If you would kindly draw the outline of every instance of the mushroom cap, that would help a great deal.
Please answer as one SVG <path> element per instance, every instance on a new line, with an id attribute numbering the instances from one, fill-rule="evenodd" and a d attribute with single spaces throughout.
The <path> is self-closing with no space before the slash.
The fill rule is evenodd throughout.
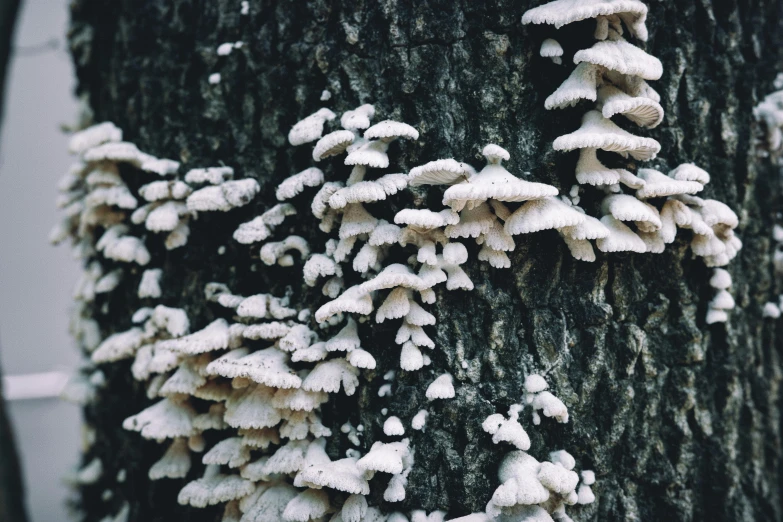
<path id="1" fill-rule="evenodd" d="M 369 483 L 365 477 L 365 472 L 357 467 L 357 460 L 352 458 L 346 458 L 340 460 L 314 464 L 303 469 L 298 476 L 306 483 L 322 487 L 326 487 L 354 495 L 367 495 L 370 491 Z"/>
<path id="2" fill-rule="evenodd" d="M 711 287 L 720 290 L 725 290 L 729 288 L 732 284 L 732 280 L 731 276 L 728 271 L 724 269 L 716 268 L 713 272 L 709 282 Z"/>
<path id="3" fill-rule="evenodd" d="M 578 65 L 571 73 L 567 79 L 545 100 L 545 108 L 548 110 L 565 108 L 576 105 L 581 99 L 596 101 L 597 97 L 597 91 L 598 77 L 601 71 L 600 67 L 589 63 L 583 62 Z"/>
<path id="4" fill-rule="evenodd" d="M 638 125 L 649 128 L 653 128 L 659 125 L 663 119 L 664 115 L 663 109 L 659 103 L 647 97 L 642 96 L 636 97 L 632 97 L 616 87 L 609 84 L 605 84 L 598 91 L 598 100 L 603 116 L 608 119 L 617 114 L 621 114 Z"/>
<path id="5" fill-rule="evenodd" d="M 637 76 L 647 80 L 657 80 L 661 78 L 663 71 L 661 61 L 623 39 L 598 41 L 592 47 L 578 51 L 574 56 L 574 64 L 588 62 L 622 74 Z"/>
<path id="6" fill-rule="evenodd" d="M 576 167 L 576 177 L 579 184 L 587 184 L 595 186 L 614 185 L 621 181 L 620 169 L 611 169 L 605 166 L 597 157 L 596 148 L 581 148 L 580 155 Z"/>
<path id="7" fill-rule="evenodd" d="M 482 234 L 490 233 L 497 219 L 486 203 L 482 202 L 470 208 L 462 210 L 459 215 L 459 222 L 455 224 L 447 226 L 444 232 L 446 236 L 450 238 L 467 237 L 477 238 Z"/>
<path id="8" fill-rule="evenodd" d="M 733 229 L 737 227 L 739 223 L 739 218 L 727 205 L 719 201 L 710 199 L 705 199 L 702 206 L 699 210 L 705 222 L 708 226 L 723 225 L 727 226 Z"/>
<path id="9" fill-rule="evenodd" d="M 319 489 L 306 489 L 288 502 L 282 516 L 281 520 L 293 522 L 306 522 L 312 519 L 319 519 L 329 512 L 331 506 L 327 492 Z"/>
<path id="10" fill-rule="evenodd" d="M 728 318 L 728 314 L 726 311 L 717 309 L 709 308 L 706 317 L 705 322 L 708 324 L 712 324 L 720 322 L 723 323 L 727 322 Z"/>
<path id="11" fill-rule="evenodd" d="M 295 124 L 290 131 L 288 135 L 288 139 L 290 144 L 295 146 L 314 141 L 321 137 L 325 122 L 333 120 L 336 116 L 332 111 L 326 108 L 323 108 L 318 111 L 308 116 Z"/>
<path id="12" fill-rule="evenodd" d="M 598 148 L 609 151 L 622 153 L 626 152 L 636 159 L 643 160 L 653 159 L 660 150 L 660 144 L 653 139 L 635 136 L 620 128 L 610 120 L 604 118 L 600 112 L 593 110 L 583 116 L 581 128 L 571 133 L 558 137 L 553 144 L 554 149 L 560 151 L 567 151 L 585 148 Z"/>
<path id="13" fill-rule="evenodd" d="M 617 15 L 625 22 L 632 34 L 641 40 L 646 41 L 648 35 L 645 24 L 648 8 L 644 3 L 638 0 L 555 0 L 525 12 L 521 20 L 523 24 L 550 24 L 558 28 L 574 22 L 591 18 L 602 17 Z"/>
<path id="14" fill-rule="evenodd" d="M 169 438 L 188 437 L 194 434 L 192 422 L 196 415 L 196 411 L 186 402 L 175 402 L 167 398 L 151 406 L 139 413 L 125 419 L 122 424 L 123 429 L 140 432 L 143 438 L 160 441 Z"/>
<path id="15" fill-rule="evenodd" d="M 645 181 L 645 185 L 636 192 L 636 198 L 643 199 L 668 196 L 682 194 L 694 194 L 701 191 L 704 187 L 701 183 L 694 181 L 681 181 L 668 176 L 656 170 L 643 168 L 638 170 L 637 176 Z"/>
<path id="16" fill-rule="evenodd" d="M 446 209 L 439 212 L 434 212 L 428 209 L 403 209 L 396 214 L 394 220 L 397 225 L 407 225 L 426 230 L 443 227 L 459 223 L 460 217 L 457 213 L 450 209 Z"/>
<path id="17" fill-rule="evenodd" d="M 670 172 L 669 171 L 669 176 L 677 180 L 698 182 L 702 184 L 706 184 L 710 182 L 710 175 L 704 170 L 692 163 L 685 163 L 680 165 Z"/>
<path id="18" fill-rule="evenodd" d="M 466 179 L 471 175 L 475 173 L 473 168 L 469 164 L 458 162 L 454 159 L 448 158 L 433 161 L 420 166 L 415 167 L 409 172 L 408 177 L 410 186 L 416 186 L 429 184 L 434 185 L 450 185 Z"/>
<path id="19" fill-rule="evenodd" d="M 586 220 L 586 216 L 555 196 L 527 202 L 514 212 L 506 222 L 504 227 L 507 232 L 512 235 L 531 233 L 551 229 L 558 229 L 577 225 Z"/>
<path id="20" fill-rule="evenodd" d="M 389 164 L 389 159 L 386 151 L 389 144 L 381 140 L 367 142 L 352 150 L 345 159 L 344 165 L 359 165 L 376 168 L 386 168 Z"/>
<path id="21" fill-rule="evenodd" d="M 405 123 L 389 120 L 385 120 L 373 125 L 364 132 L 364 139 L 377 139 L 390 141 L 397 138 L 404 138 L 416 140 L 419 136 L 419 132 L 413 127 Z"/>
<path id="22" fill-rule="evenodd" d="M 360 181 L 349 186 L 340 189 L 333 194 L 329 199 L 329 205 L 334 209 L 340 209 L 349 204 L 356 203 L 367 203 L 385 200 L 388 195 L 392 195 L 403 189 L 407 186 L 407 176 L 404 174 L 388 174 L 376 180 L 370 181 Z"/>
<path id="23" fill-rule="evenodd" d="M 117 127 L 111 122 L 105 122 L 93 125 L 85 129 L 72 134 L 69 143 L 69 152 L 73 154 L 80 154 L 89 149 L 107 142 L 120 142 L 122 139 L 122 130 Z"/>
<path id="24" fill-rule="evenodd" d="M 511 158 L 509 152 L 505 149 L 495 144 L 487 144 L 482 151 L 482 154 L 486 159 L 489 163 L 498 163 L 501 161 L 507 161 Z"/>
<path id="25" fill-rule="evenodd" d="M 342 114 L 340 122 L 342 127 L 345 129 L 352 130 L 367 129 L 370 125 L 370 119 L 374 117 L 375 113 L 375 109 L 373 105 L 365 104 L 353 110 L 347 111 Z"/>
<path id="26" fill-rule="evenodd" d="M 547 38 L 542 42 L 539 53 L 541 57 L 559 57 L 563 55 L 563 49 L 557 40 L 551 38 Z"/>
<path id="27" fill-rule="evenodd" d="M 624 194 L 614 194 L 605 197 L 602 202 L 601 208 L 604 213 L 610 214 L 616 219 L 622 221 L 629 221 L 650 223 L 656 229 L 661 228 L 662 224 L 658 210 L 650 204 L 641 201 L 632 196 Z"/>
<path id="28" fill-rule="evenodd" d="M 455 397 L 455 390 L 453 384 L 453 379 L 451 375 L 447 373 L 445 373 L 435 379 L 427 388 L 425 395 L 429 401 L 437 399 L 449 399 Z"/>
<path id="29" fill-rule="evenodd" d="M 316 311 L 315 316 L 317 322 L 322 323 L 334 315 L 341 312 L 358 313 L 356 314 L 367 315 L 372 312 L 373 308 L 372 297 L 357 285 L 347 289 L 337 298 L 323 305 Z"/>
<path id="30" fill-rule="evenodd" d="M 609 229 L 610 235 L 606 238 L 601 238 L 596 241 L 596 245 L 602 252 L 616 252 L 629 251 L 638 253 L 642 253 L 646 252 L 646 245 L 642 239 L 637 235 L 626 225 L 612 216 L 607 215 L 601 218 L 601 222 Z"/>
<path id="31" fill-rule="evenodd" d="M 190 482 L 181 489 L 178 495 L 178 503 L 182 505 L 189 505 L 202 508 L 207 506 L 226 502 L 244 497 L 253 492 L 255 484 L 236 475 L 225 475 L 217 473 L 212 474 L 210 465 L 205 472 L 204 477 Z"/>
<path id="32" fill-rule="evenodd" d="M 584 215 L 585 219 L 577 225 L 559 228 L 559 230 L 563 236 L 575 240 L 591 240 L 608 237 L 609 231 L 600 220 L 588 215 Z"/>
<path id="33" fill-rule="evenodd" d="M 535 374 L 530 374 L 525 379 L 524 385 L 526 393 L 537 393 L 545 390 L 549 387 L 546 381 L 541 375 Z"/>
<path id="34" fill-rule="evenodd" d="M 337 130 L 326 135 L 319 139 L 313 149 L 312 155 L 313 159 L 317 162 L 329 157 L 343 153 L 353 142 L 356 136 L 349 130 Z"/>
<path id="35" fill-rule="evenodd" d="M 339 233 L 340 240 L 351 238 L 363 234 L 369 234 L 376 228 L 378 221 L 365 209 L 361 203 L 353 203 L 346 206 L 340 228 Z"/>
<path id="36" fill-rule="evenodd" d="M 467 205 L 472 206 L 490 199 L 513 202 L 527 201 L 557 195 L 558 191 L 555 187 L 545 184 L 525 181 L 514 176 L 499 164 L 489 163 L 476 175 L 469 178 L 466 182 L 453 185 L 444 192 L 443 203 L 459 211 Z"/>
<path id="37" fill-rule="evenodd" d="M 409 288 L 418 291 L 423 290 L 429 287 L 422 278 L 417 275 L 411 270 L 409 266 L 398 263 L 394 263 L 386 267 L 372 279 L 363 283 L 358 287 L 361 292 L 368 293 L 378 290 L 399 287 Z"/>
<path id="38" fill-rule="evenodd" d="M 402 441 L 389 443 L 375 442 L 369 452 L 365 455 L 357 462 L 357 466 L 360 470 L 369 471 L 374 471 L 396 475 L 403 472 L 406 462 L 410 456 L 409 439 L 403 439 Z"/>
<path id="39" fill-rule="evenodd" d="M 315 167 L 311 167 L 302 171 L 287 178 L 280 183 L 276 189 L 276 197 L 280 202 L 294 197 L 303 191 L 305 187 L 315 187 L 324 183 L 324 175 L 322 171 Z"/>
<path id="40" fill-rule="evenodd" d="M 402 436 L 405 432 L 404 427 L 401 421 L 398 417 L 394 416 L 389 416 L 385 421 L 383 425 L 383 430 L 385 435 L 390 436 Z"/>
<path id="41" fill-rule="evenodd" d="M 735 302 L 733 298 L 730 293 L 726 290 L 719 290 L 709 304 L 711 308 L 719 310 L 732 310 L 735 306 Z"/>

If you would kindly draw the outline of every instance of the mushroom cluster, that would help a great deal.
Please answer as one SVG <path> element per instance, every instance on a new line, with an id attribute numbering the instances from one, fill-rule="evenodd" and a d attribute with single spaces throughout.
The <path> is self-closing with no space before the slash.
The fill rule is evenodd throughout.
<path id="1" fill-rule="evenodd" d="M 589 504 L 596 500 L 590 486 L 596 481 L 593 471 L 583 470 L 580 477 L 574 470 L 576 463 L 574 457 L 564 450 L 550 452 L 548 461 L 541 462 L 527 452 L 531 446 L 530 438 L 519 421 L 519 415 L 524 407 L 521 403 L 510 406 L 508 418 L 499 413 L 488 416 L 482 424 L 484 431 L 491 435 L 493 444 L 507 443 L 516 448 L 505 456 L 499 468 L 498 475 L 500 483 L 487 506 L 485 513 L 474 513 L 471 520 L 534 520 L 543 522 L 556 520 L 563 522 L 572 521 L 565 511 L 566 505 Z M 554 418 L 559 422 L 568 422 L 568 410 L 562 402 L 547 390 L 548 384 L 542 376 L 533 373 L 525 378 L 524 402 L 534 408 L 533 420 L 534 426 L 542 422 L 536 411 L 541 410 L 545 416 Z M 466 517 L 458 520 L 470 520 Z"/>
<path id="2" fill-rule="evenodd" d="M 575 173 L 578 185 L 571 192 L 572 199 L 563 202 L 582 215 L 581 221 L 572 226 L 557 227 L 574 257 L 584 261 L 596 260 L 591 240 L 603 252 L 661 253 L 675 239 L 677 227 L 691 229 L 694 234 L 691 244 L 695 255 L 703 257 L 707 266 L 726 266 L 741 247 L 741 241 L 733 234 L 738 222 L 737 216 L 723 202 L 695 197 L 710 180 L 708 173 L 692 164 L 683 164 L 666 174 L 650 168 L 640 168 L 634 175 L 621 160 L 630 157 L 638 161 L 653 160 L 660 151 L 660 144 L 654 139 L 636 136 L 622 129 L 610 119 L 617 115 L 642 128 L 655 128 L 664 118 L 659 96 L 646 82 L 660 79 L 663 71 L 661 62 L 624 38 L 624 29 L 633 37 L 646 42 L 647 5 L 637 0 L 618 1 L 598 0 L 557 0 L 527 11 L 522 18 L 522 24 L 551 24 L 557 28 L 573 22 L 594 18 L 596 22 L 595 43 L 589 48 L 577 51 L 572 58 L 576 69 L 544 103 L 547 110 L 573 107 L 583 100 L 595 102 L 595 108 L 584 114 L 580 128 L 555 140 L 552 147 L 559 151 L 580 151 Z M 581 186 L 595 186 L 605 194 L 600 207 L 601 219 L 589 217 L 577 205 Z M 542 46 L 542 56 L 556 56 L 543 51 L 553 47 L 547 39 Z"/>

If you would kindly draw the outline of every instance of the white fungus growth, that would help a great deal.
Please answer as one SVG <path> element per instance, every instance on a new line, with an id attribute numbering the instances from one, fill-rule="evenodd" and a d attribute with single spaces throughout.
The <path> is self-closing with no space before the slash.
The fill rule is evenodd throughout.
<path id="1" fill-rule="evenodd" d="M 562 60 L 563 50 L 562 46 L 555 39 L 547 38 L 542 42 L 539 53 L 541 57 L 551 58 L 554 64 L 562 64 Z"/>
<path id="2" fill-rule="evenodd" d="M 599 26 L 609 23 L 609 19 L 616 17 L 626 25 L 633 36 L 643 41 L 647 39 L 647 30 L 645 24 L 648 10 L 646 5 L 638 0 L 556 0 L 526 11 L 522 18 L 522 24 L 550 24 L 558 28 L 577 21 L 593 18 L 597 20 Z M 607 38 L 603 31 L 596 31 L 596 38 L 601 39 Z"/>
<path id="3" fill-rule="evenodd" d="M 103 339 L 96 322 L 81 318 L 78 338 L 100 364 L 133 357 L 132 376 L 144 384 L 154 405 L 125 420 L 122 426 L 169 446 L 149 471 L 151 479 L 182 478 L 188 474 L 196 452 L 207 467 L 204 476 L 183 486 L 178 502 L 198 507 L 225 503 L 223 520 L 311 520 L 332 516 L 335 521 L 385 520 L 379 509 L 366 505 L 373 473 L 391 474 L 383 496 L 387 502 L 403 501 L 414 454 L 410 439 L 376 444 L 362 455 L 363 425 L 335 433 L 321 422 L 321 409 L 335 393 L 356 394 L 366 370 L 381 369 L 386 377 L 378 391 L 383 397 L 392 394 L 394 372 L 382 367 L 376 345 L 361 346 L 372 322 L 398 321 L 394 342 L 400 346 L 400 369 L 417 372 L 432 362 L 426 350 L 436 348 L 430 330 L 438 318 L 427 306 L 436 302 L 440 283 L 449 291 L 474 289 L 468 270 L 469 250 L 457 239 L 473 238 L 482 249 L 478 257 L 499 268 L 512 266 L 507 253 L 515 247 L 508 222 L 528 222 L 502 203 L 534 203 L 566 213 L 568 226 L 526 224 L 531 229 L 555 228 L 569 240 L 587 242 L 610 234 L 597 220 L 558 198 L 555 187 L 518 178 L 501 165 L 511 154 L 495 144 L 483 148 L 487 164 L 478 174 L 471 165 L 452 159 L 434 160 L 405 174 L 379 174 L 372 169 L 392 165 L 388 144 L 396 139 L 418 140 L 419 132 L 405 123 L 388 120 L 373 125 L 374 107 L 365 105 L 343 114 L 337 129 L 334 114 L 325 108 L 295 125 L 289 136 L 291 144 L 314 142 L 313 159 L 325 163 L 324 171 L 311 167 L 282 181 L 275 190 L 278 201 L 312 197 L 311 211 L 327 241 L 299 231 L 299 220 L 308 218 L 289 203 L 281 202 L 235 229 L 234 239 L 267 264 L 277 264 L 281 270 L 302 270 L 302 278 L 309 287 L 322 282 L 320 307 L 302 307 L 295 289 L 281 296 L 208 282 L 204 295 L 217 318 L 193 327 L 184 311 L 155 305 L 161 296 L 162 268 L 136 272 L 101 263 L 101 258 L 147 265 L 151 257 L 134 225 L 169 234 L 165 246 L 186 244 L 189 221 L 203 211 L 225 211 L 248 204 L 261 190 L 255 179 L 235 179 L 232 167 L 191 168 L 180 181 L 177 162 L 147 156 L 116 133 L 106 132 L 80 146 L 81 161 L 64 180 L 63 209 L 76 201 L 91 204 L 89 212 L 74 209 L 58 231 L 58 238 L 75 237 L 90 263 L 76 296 L 87 303 L 101 290 L 110 293 L 122 278 L 136 277 L 139 296 L 153 301 L 133 315 L 134 327 Z M 395 198 L 410 185 L 447 184 L 446 209 L 408 208 L 399 211 L 391 224 L 374 216 L 378 203 Z M 525 448 L 531 443 L 518 419 L 522 406 L 516 405 L 504 416 L 491 416 L 484 425 L 496 443 Z M 561 422 L 568 419 L 561 402 L 543 389 L 528 393 L 536 410 Z M 169 177 L 132 190 L 124 181 L 116 161 Z M 456 397 L 452 375 L 442 374 L 420 392 L 429 400 Z M 324 452 L 326 437 L 344 436 L 353 446 L 343 459 L 332 461 Z M 716 206 L 704 216 L 705 227 L 728 227 L 732 217 Z M 386 437 L 405 437 L 404 421 L 391 414 L 382 426 Z M 409 515 L 416 522 L 442 522 L 446 513 L 415 511 Z M 421 409 L 410 421 L 411 430 L 424 430 L 429 413 Z M 594 69 L 593 91 L 599 89 L 609 76 L 600 66 L 584 65 Z M 90 377 L 80 396 L 89 401 L 102 380 Z M 85 369 L 80 380 L 84 384 L 92 373 Z M 324 172 L 339 178 L 325 183 Z M 321 253 L 312 253 L 308 241 L 317 246 Z M 672 179 L 701 183 L 701 179 Z"/>
<path id="4" fill-rule="evenodd" d="M 305 118 L 294 125 L 288 135 L 288 140 L 291 145 L 297 146 L 317 140 L 321 137 L 325 123 L 334 119 L 336 116 L 330 109 L 323 108 L 318 111 Z"/>
<path id="5" fill-rule="evenodd" d="M 398 417 L 394 416 L 389 416 L 385 421 L 383 427 L 384 434 L 388 436 L 401 436 L 405 434 L 405 430 L 401 421 Z"/>
<path id="6" fill-rule="evenodd" d="M 276 196 L 279 201 L 283 201 L 294 197 L 303 191 L 305 187 L 315 187 L 321 185 L 324 181 L 323 173 L 319 168 L 311 167 L 290 177 L 285 179 L 276 189 Z"/>
<path id="7" fill-rule="evenodd" d="M 518 421 L 520 412 L 524 406 L 516 404 L 509 409 L 509 418 L 507 419 L 499 414 L 493 414 L 486 418 L 482 425 L 483 430 L 492 435 L 492 439 L 493 443 L 507 442 L 521 450 L 528 450 L 530 447 L 530 440 L 527 434 Z"/>
<path id="8" fill-rule="evenodd" d="M 453 379 L 450 374 L 446 373 L 437 378 L 428 386 L 425 394 L 428 400 L 443 399 L 455 398 L 455 390 L 453 384 Z"/>
<path id="9" fill-rule="evenodd" d="M 429 413 L 425 410 L 421 410 L 412 418 L 411 425 L 413 429 L 423 431 L 425 428 L 427 420 Z"/>
<path id="10" fill-rule="evenodd" d="M 140 284 L 138 290 L 138 298 L 161 298 L 162 292 L 160 285 L 160 280 L 162 276 L 162 269 L 148 269 L 143 272 Z"/>
<path id="11" fill-rule="evenodd" d="M 237 207 L 243 206 L 250 202 L 256 195 L 260 189 L 256 180 L 252 179 L 243 179 L 223 182 L 219 185 L 210 186 L 194 191 L 187 199 L 187 209 L 191 211 L 227 211 Z"/>

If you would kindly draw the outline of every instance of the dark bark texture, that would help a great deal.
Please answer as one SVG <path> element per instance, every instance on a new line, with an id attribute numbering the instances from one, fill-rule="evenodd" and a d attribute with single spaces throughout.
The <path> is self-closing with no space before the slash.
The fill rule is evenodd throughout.
<path id="1" fill-rule="evenodd" d="M 399 348 L 392 344 L 395 324 L 365 328 L 363 345 L 378 359 L 378 371 L 365 373 L 357 396 L 330 402 L 323 419 L 335 430 L 347 419 L 366 425 L 365 449 L 382 436 L 383 406 L 407 422 L 422 406 L 430 409 L 428 430 L 410 435 L 417 454 L 403 505 L 383 504 L 383 477 L 374 478 L 372 501 L 386 510 L 443 509 L 452 517 L 483 510 L 497 485 L 496 469 L 508 447 L 495 446 L 481 428 L 482 419 L 519 401 L 525 375 L 545 371 L 553 392 L 569 406 L 571 422 L 533 427 L 527 414 L 523 421 L 538 459 L 557 449 L 568 449 L 582 468 L 596 470 L 595 504 L 568 509 L 577 521 L 781 521 L 781 345 L 775 321 L 762 318 L 762 306 L 782 291 L 771 266 L 772 226 L 779 217 L 779 170 L 757 156 L 752 108 L 772 87 L 782 59 L 781 3 L 775 0 L 650 0 L 648 51 L 664 62 L 664 77 L 651 85 L 661 93 L 666 119 L 655 130 L 628 129 L 659 140 L 663 150 L 651 166 L 664 170 L 693 161 L 713 175 L 704 196 L 727 202 L 740 216 L 743 250 L 729 267 L 737 306 L 727 324 L 705 325 L 710 271 L 690 251 L 685 233 L 661 255 L 604 255 L 591 264 L 574 261 L 554 231 L 517 237 L 510 270 L 496 270 L 473 261 L 467 269 L 477 288 L 472 293 L 439 291 L 431 366 L 417 373 L 399 372 L 392 397 L 377 397 L 384 372 L 398 367 Z M 337 112 L 373 102 L 381 119 L 400 119 L 422 132 L 418 142 L 392 145 L 398 172 L 437 158 L 452 157 L 481 166 L 480 149 L 492 141 L 511 151 L 510 171 L 569 191 L 577 155 L 553 152 L 551 141 L 577 128 L 587 106 L 546 112 L 542 102 L 572 70 L 537 56 L 541 40 L 552 35 L 565 47 L 565 65 L 576 50 L 592 45 L 593 22 L 576 23 L 560 29 L 521 26 L 521 13 L 542 1 L 251 0 L 249 16 L 240 16 L 239 1 L 74 0 L 70 40 L 81 92 L 88 94 L 96 121 L 112 120 L 144 151 L 184 161 L 184 168 L 226 164 L 261 183 L 262 193 L 252 204 L 227 214 L 202 216 L 194 222 L 188 246 L 168 253 L 151 241 L 153 256 L 164 260 L 164 304 L 187 309 L 193 329 L 201 328 L 222 312 L 203 302 L 204 283 L 218 280 L 242 295 L 291 287 L 303 300 L 323 297 L 305 293 L 289 270 L 266 268 L 250 255 L 258 253 L 231 240 L 232 230 L 273 204 L 276 183 L 311 164 L 310 147 L 292 148 L 285 139 L 294 122 L 325 105 Z M 108 384 L 85 414 L 99 435 L 85 459 L 101 456 L 106 472 L 100 484 L 82 488 L 79 499 L 87 520 L 98 520 L 129 500 L 132 521 L 214 520 L 218 511 L 178 507 L 175 496 L 185 481 L 148 482 L 146 471 L 165 449 L 121 428 L 121 420 L 150 404 L 124 363 L 106 366 Z M 131 313 L 145 304 L 134 297 L 140 272 L 93 307 L 106 335 L 129 328 Z M 444 370 L 454 374 L 458 397 L 427 406 L 425 385 Z M 217 45 L 241 40 L 245 45 L 225 58 L 216 56 Z M 582 204 L 596 216 L 598 193 L 587 189 Z M 438 189 L 413 195 L 441 209 Z M 399 208 L 379 205 L 372 212 L 387 219 Z M 335 457 L 348 447 L 334 439 L 327 450 Z M 221 84 L 209 86 L 207 76 L 220 71 Z M 324 88 L 334 95 L 328 103 L 318 101 Z M 100 500 L 105 488 L 115 492 L 110 502 Z M 124 482 L 114 481 L 119 469 L 129 472 Z M 310 244 L 324 243 L 313 229 Z M 294 201 L 307 214 L 305 199 Z"/>

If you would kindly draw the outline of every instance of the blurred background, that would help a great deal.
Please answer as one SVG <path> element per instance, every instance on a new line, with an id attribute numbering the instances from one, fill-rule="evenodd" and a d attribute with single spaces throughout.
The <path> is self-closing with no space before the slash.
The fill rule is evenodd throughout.
<path id="1" fill-rule="evenodd" d="M 0 360 L 11 419 L 15 433 L 26 485 L 28 512 L 32 522 L 67 521 L 65 501 L 69 491 L 61 479 L 77 462 L 80 443 L 79 408 L 54 397 L 28 398 L 25 384 L 45 382 L 57 388 L 57 374 L 37 375 L 48 372 L 69 372 L 77 368 L 79 355 L 67 331 L 72 289 L 80 270 L 67 247 L 55 248 L 48 244 L 48 232 L 59 219 L 55 206 L 57 180 L 72 161 L 67 152 L 67 138 L 60 129 L 61 124 L 75 122 L 79 108 L 72 94 L 75 82 L 65 36 L 68 19 L 66 0 L 25 0 L 22 4 L 11 55 L 5 105 L 5 116 L 0 136 L 0 313 Z"/>

